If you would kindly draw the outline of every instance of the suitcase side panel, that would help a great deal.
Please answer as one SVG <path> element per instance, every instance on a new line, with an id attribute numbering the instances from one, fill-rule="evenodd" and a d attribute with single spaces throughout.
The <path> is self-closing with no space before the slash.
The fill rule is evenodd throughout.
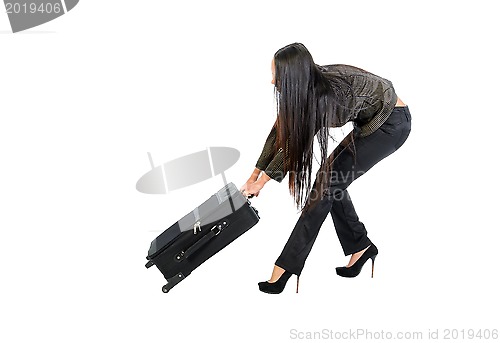
<path id="1" fill-rule="evenodd" d="M 228 227 L 222 231 L 219 235 L 213 238 L 205 247 L 188 259 L 193 270 L 231 243 L 259 222 L 259 218 L 253 207 L 247 205 L 234 213 L 236 214 L 227 217 L 228 223 Z"/>
<path id="2" fill-rule="evenodd" d="M 154 263 L 167 280 L 181 273 L 186 277 L 204 262 L 221 250 L 256 224 L 259 220 L 257 213 L 247 202 L 241 209 L 220 220 L 228 222 L 228 226 L 190 257 L 182 260 L 179 263 L 178 255 L 194 244 L 201 236 L 193 240 L 194 233 L 190 232 L 183 233 L 181 237 L 158 256 L 153 259 Z M 213 225 L 212 224 L 202 227 L 202 232 L 209 233 Z"/>
<path id="3" fill-rule="evenodd" d="M 160 251 L 177 237 L 180 235 L 181 231 L 179 225 L 179 221 L 171 226 L 152 241 L 149 249 L 147 258 L 150 259 L 159 253 Z"/>
<path id="4" fill-rule="evenodd" d="M 246 198 L 236 188 L 232 182 L 224 187 L 195 209 L 183 217 L 152 241 L 147 258 L 151 260 L 171 245 L 185 232 L 193 231 L 196 222 L 200 222 L 201 227 L 210 225 L 230 215 L 245 205 L 247 202 Z M 198 239 L 201 237 L 197 236 L 192 239 Z"/>

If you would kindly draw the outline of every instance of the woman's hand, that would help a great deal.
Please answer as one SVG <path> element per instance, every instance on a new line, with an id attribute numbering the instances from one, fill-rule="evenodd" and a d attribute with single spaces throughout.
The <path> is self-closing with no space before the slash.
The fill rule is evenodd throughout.
<path id="1" fill-rule="evenodd" d="M 248 188 L 254 183 L 256 182 L 261 172 L 262 171 L 256 168 L 255 168 L 250 177 L 244 185 L 240 188 L 240 192 L 241 192 L 246 196 Z"/>
<path id="2" fill-rule="evenodd" d="M 271 179 L 270 178 L 267 174 L 263 173 L 257 181 L 255 177 L 254 179 L 255 174 L 255 172 L 241 188 L 240 190 L 246 197 L 257 196 L 258 196 L 261 190 L 264 186 L 266 182 L 267 182 Z M 259 173 L 260 175 L 260 171 L 259 169 Z"/>
<path id="3" fill-rule="evenodd" d="M 243 192 L 243 195 L 247 196 L 245 197 L 258 196 L 260 192 L 260 191 L 263 187 L 265 185 L 261 182 L 257 181 L 256 182 L 249 184 Z"/>
<path id="4" fill-rule="evenodd" d="M 247 196 L 249 187 L 256 181 L 254 181 L 249 180 L 240 188 L 240 192 L 244 194 L 243 195 Z"/>

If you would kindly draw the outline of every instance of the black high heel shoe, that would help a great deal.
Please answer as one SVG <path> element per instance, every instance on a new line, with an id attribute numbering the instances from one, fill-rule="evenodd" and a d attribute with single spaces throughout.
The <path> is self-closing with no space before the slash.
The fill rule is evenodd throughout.
<path id="1" fill-rule="evenodd" d="M 362 268 L 368 259 L 372 259 L 372 271 L 371 276 L 373 279 L 374 263 L 375 259 L 378 254 L 378 248 L 372 243 L 369 248 L 365 251 L 353 265 L 349 267 L 337 267 L 336 269 L 337 275 L 344 277 L 356 277 L 360 273 Z"/>
<path id="2" fill-rule="evenodd" d="M 278 294 L 282 292 L 283 291 L 288 280 L 292 274 L 291 272 L 285 271 L 280 277 L 279 279 L 274 282 L 269 282 L 267 281 L 258 283 L 260 291 L 271 294 Z M 299 280 L 299 276 L 297 274 L 297 280 L 296 293 L 298 293 Z"/>

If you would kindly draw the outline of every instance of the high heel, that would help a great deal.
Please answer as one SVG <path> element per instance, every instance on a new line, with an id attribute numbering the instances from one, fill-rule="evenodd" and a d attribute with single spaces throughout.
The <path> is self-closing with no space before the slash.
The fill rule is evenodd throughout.
<path id="1" fill-rule="evenodd" d="M 267 281 L 258 283 L 259 287 L 259 290 L 265 293 L 274 294 L 279 294 L 283 291 L 288 280 L 291 277 L 292 273 L 287 271 L 285 271 L 280 277 L 279 279 L 274 282 L 269 282 Z M 297 274 L 297 278 L 296 293 L 298 293 L 299 281 L 299 277 Z"/>
<path id="2" fill-rule="evenodd" d="M 372 259 L 372 271 L 371 276 L 373 279 L 374 267 L 374 263 L 375 259 L 378 254 L 378 248 L 372 243 L 369 248 L 365 251 L 353 265 L 349 267 L 337 267 L 336 269 L 337 275 L 344 277 L 356 277 L 360 273 L 362 268 L 368 259 Z"/>

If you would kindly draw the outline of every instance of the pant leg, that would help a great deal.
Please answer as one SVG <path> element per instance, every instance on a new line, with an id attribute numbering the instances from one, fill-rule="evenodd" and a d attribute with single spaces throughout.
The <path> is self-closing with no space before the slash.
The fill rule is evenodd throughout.
<path id="1" fill-rule="evenodd" d="M 320 227 L 331 209 L 332 204 L 328 198 L 318 195 L 318 199 L 315 199 L 315 205 L 303 210 L 282 252 L 274 264 L 296 275 L 300 275 L 308 256 L 319 232 Z M 318 181 L 313 184 L 318 185 Z"/>
<path id="2" fill-rule="evenodd" d="M 310 195 L 307 201 L 308 205 L 299 218 L 282 252 L 274 264 L 299 276 L 317 236 L 320 228 L 327 215 L 331 213 L 340 242 L 346 255 L 362 250 L 370 244 L 364 224 L 360 222 L 346 188 L 355 180 L 365 173 L 378 162 L 389 155 L 400 147 L 409 135 L 411 124 L 411 118 L 407 107 L 397 107 L 386 122 L 379 129 L 369 136 L 361 138 L 355 138 L 353 142 L 343 141 L 334 151 L 330 157 L 333 164 L 331 174 L 327 178 L 317 175 Z"/>
<path id="3" fill-rule="evenodd" d="M 367 236 L 367 232 L 364 224 L 360 221 L 346 187 L 354 180 L 363 175 L 377 163 L 397 150 L 406 140 L 411 130 L 411 117 L 408 107 L 397 107 L 383 125 L 370 136 L 355 139 L 355 154 L 350 153 L 344 155 L 338 160 L 339 165 L 334 167 L 334 171 L 339 170 L 346 173 L 348 167 L 352 168 L 349 177 L 336 176 L 331 180 L 330 189 L 334 195 L 334 199 L 330 213 L 341 245 L 346 256 L 362 250 L 371 244 Z"/>

